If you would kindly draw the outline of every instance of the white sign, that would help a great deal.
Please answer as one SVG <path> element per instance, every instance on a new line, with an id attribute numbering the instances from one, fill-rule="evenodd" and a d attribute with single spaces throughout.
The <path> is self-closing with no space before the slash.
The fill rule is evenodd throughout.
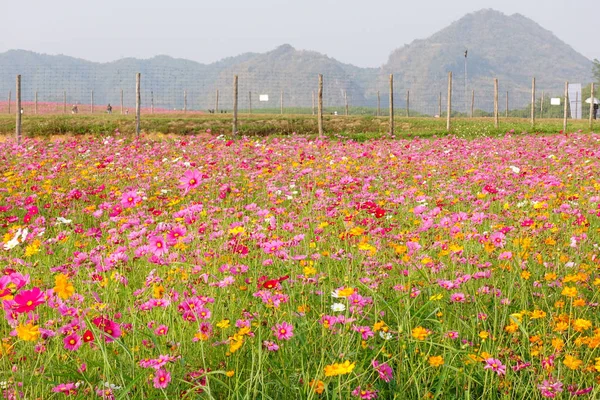
<path id="1" fill-rule="evenodd" d="M 551 105 L 561 105 L 561 98 L 551 98 Z"/>
<path id="2" fill-rule="evenodd" d="M 268 94 L 263 94 L 259 95 L 259 101 L 261 102 L 265 102 L 269 101 L 269 97 Z"/>

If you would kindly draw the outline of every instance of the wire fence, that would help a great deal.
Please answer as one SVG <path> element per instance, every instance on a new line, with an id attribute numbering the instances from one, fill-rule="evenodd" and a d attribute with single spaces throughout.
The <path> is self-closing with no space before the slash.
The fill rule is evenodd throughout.
<path id="1" fill-rule="evenodd" d="M 229 113 L 233 108 L 233 76 L 238 75 L 238 108 L 240 113 L 275 114 L 315 114 L 317 109 L 318 65 L 304 71 L 270 67 L 225 68 L 207 71 L 178 66 L 150 67 L 131 61 L 132 65 L 128 69 L 117 68 L 107 64 L 101 69 L 91 63 L 69 68 L 57 68 L 34 64 L 0 65 L 0 113 L 15 113 L 15 75 L 22 75 L 22 107 L 25 114 L 74 114 L 105 113 L 111 106 L 113 113 L 133 114 L 136 105 L 135 72 L 141 72 L 141 114 L 187 113 L 194 114 Z M 350 115 L 389 115 L 390 96 L 389 75 L 393 70 L 330 69 L 320 72 L 324 77 L 323 102 L 325 114 Z M 447 114 L 448 82 L 446 75 L 427 77 L 400 73 L 394 73 L 393 102 L 396 116 L 442 117 Z M 491 116 L 494 111 L 494 77 L 476 76 L 470 79 L 461 71 L 454 71 L 451 98 L 453 115 L 472 116 Z M 529 117 L 532 101 L 532 89 L 528 82 L 518 83 L 504 83 L 500 76 L 498 92 L 498 111 L 500 116 Z M 557 80 L 538 79 L 533 97 L 537 117 L 563 117 L 564 83 Z M 589 83 L 570 86 L 569 103 L 569 117 L 586 119 L 589 115 Z"/>

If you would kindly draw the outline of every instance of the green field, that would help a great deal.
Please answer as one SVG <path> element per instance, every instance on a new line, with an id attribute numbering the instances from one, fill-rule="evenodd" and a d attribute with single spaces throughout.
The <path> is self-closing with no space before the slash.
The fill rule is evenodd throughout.
<path id="1" fill-rule="evenodd" d="M 23 119 L 23 131 L 25 136 L 40 136 L 94 134 L 104 135 L 113 133 L 117 129 L 124 134 L 131 134 L 135 132 L 135 117 L 131 115 L 100 115 L 48 115 L 40 116 L 26 115 Z M 231 114 L 184 115 L 155 115 L 142 115 L 142 129 L 143 133 L 184 135 L 210 132 L 215 135 L 231 135 L 232 119 Z M 451 133 L 460 137 L 477 137 L 502 135 L 509 131 L 550 134 L 562 131 L 563 119 L 538 119 L 533 129 L 529 120 L 524 118 L 500 118 L 499 130 L 494 128 L 493 118 L 453 118 Z M 290 115 L 246 114 L 240 113 L 238 120 L 238 130 L 241 135 L 254 136 L 301 134 L 302 135 L 318 135 L 317 118 L 311 115 Z M 363 139 L 385 135 L 389 132 L 389 117 L 359 116 L 339 116 L 325 115 L 324 120 L 324 129 L 327 136 L 347 135 L 357 139 Z M 410 136 L 426 137 L 447 135 L 445 118 L 397 117 L 395 121 L 395 133 L 400 136 Z M 0 120 L 0 134 L 13 134 L 15 129 L 15 118 L 11 115 L 1 115 Z M 568 120 L 568 132 L 589 132 L 589 122 L 585 120 Z"/>

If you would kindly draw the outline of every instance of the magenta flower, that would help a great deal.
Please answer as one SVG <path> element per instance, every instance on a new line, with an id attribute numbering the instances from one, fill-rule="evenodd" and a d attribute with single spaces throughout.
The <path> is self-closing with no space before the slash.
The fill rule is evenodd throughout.
<path id="1" fill-rule="evenodd" d="M 505 375 L 506 373 L 506 366 L 502 364 L 500 360 L 492 358 L 489 358 L 485 360 L 486 364 L 483 369 L 490 369 L 494 372 L 495 372 L 499 375 Z"/>
<path id="2" fill-rule="evenodd" d="M 154 333 L 158 336 L 163 336 L 167 334 L 169 329 L 168 326 L 160 324 L 155 330 Z"/>
<path id="3" fill-rule="evenodd" d="M 374 336 L 373 332 L 369 326 L 358 326 L 354 325 L 351 329 L 359 333 L 360 333 L 363 340 L 367 340 L 369 338 Z"/>
<path id="4" fill-rule="evenodd" d="M 559 381 L 555 381 L 552 377 L 548 380 L 545 380 L 540 384 L 536 387 L 540 390 L 542 396 L 546 398 L 554 398 L 563 391 L 563 384 Z"/>
<path id="5" fill-rule="evenodd" d="M 466 301 L 466 297 L 465 294 L 461 293 L 453 293 L 450 297 L 450 301 L 452 302 L 459 303 L 463 303 Z"/>
<path id="6" fill-rule="evenodd" d="M 354 397 L 358 397 L 361 399 L 366 400 L 370 400 L 375 399 L 378 397 L 377 390 L 371 390 L 363 389 L 359 386 L 358 385 L 351 393 Z"/>
<path id="7" fill-rule="evenodd" d="M 386 382 L 391 382 L 389 381 L 393 379 L 393 369 L 386 363 L 379 363 L 379 361 L 373 359 L 372 364 L 373 368 L 378 372 L 379 376 L 379 378 L 385 381 Z"/>
<path id="8" fill-rule="evenodd" d="M 64 383 L 56 386 L 51 389 L 55 393 L 62 393 L 66 395 L 76 395 L 77 393 L 77 387 L 78 385 L 74 383 Z"/>
<path id="9" fill-rule="evenodd" d="M 171 376 L 169 372 L 163 369 L 158 369 L 153 379 L 154 387 L 158 389 L 163 389 L 167 388 L 171 380 Z"/>
<path id="10" fill-rule="evenodd" d="M 159 257 L 167 253 L 168 251 L 168 246 L 165 240 L 161 237 L 157 236 L 154 236 L 149 239 L 149 249 L 154 255 Z"/>
<path id="11" fill-rule="evenodd" d="M 40 304 L 44 303 L 44 293 L 38 288 L 36 287 L 30 290 L 21 292 L 14 297 L 14 303 L 12 307 L 15 312 L 19 313 L 26 313 L 32 311 Z"/>
<path id="12" fill-rule="evenodd" d="M 122 194 L 121 204 L 123 208 L 129 208 L 133 207 L 142 200 L 140 196 L 138 195 L 136 191 L 132 190 Z"/>
<path id="13" fill-rule="evenodd" d="M 178 180 L 182 183 L 178 187 L 183 190 L 184 190 L 184 194 L 187 194 L 189 190 L 193 189 L 199 186 L 202 180 L 202 176 L 199 171 L 195 170 L 189 170 L 184 173 L 184 175 Z"/>
<path id="14" fill-rule="evenodd" d="M 72 351 L 76 351 L 81 346 L 82 342 L 81 337 L 75 332 L 65 337 L 63 341 L 65 349 Z"/>
<path id="15" fill-rule="evenodd" d="M 290 340 L 293 336 L 293 326 L 290 324 L 284 321 L 284 322 L 280 324 L 276 324 L 275 326 L 271 328 L 275 336 L 278 340 Z"/>
<path id="16" fill-rule="evenodd" d="M 267 349 L 269 351 L 275 352 L 279 350 L 279 347 L 275 342 L 271 341 L 265 341 L 267 340 L 263 341 L 263 347 Z"/>

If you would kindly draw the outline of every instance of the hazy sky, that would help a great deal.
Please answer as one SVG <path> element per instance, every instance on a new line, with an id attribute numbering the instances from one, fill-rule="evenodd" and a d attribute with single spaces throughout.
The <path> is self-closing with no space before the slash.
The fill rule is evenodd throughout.
<path id="1" fill-rule="evenodd" d="M 111 61 L 124 57 L 148 58 L 161 54 L 208 63 L 245 52 L 266 52 L 286 42 L 298 49 L 315 50 L 342 61 L 360 66 L 377 67 L 384 63 L 393 50 L 420 38 L 425 38 L 466 14 L 484 8 L 493 8 L 507 14 L 520 13 L 532 19 L 589 58 L 600 58 L 600 31 L 597 23 L 600 12 L 599 0 L 505 0 L 501 1 L 477 0 L 397 0 L 383 1 L 347 0 L 343 1 L 321 0 L 169 0 L 165 1 L 141 0 L 94 0 L 90 1 L 36 0 L 27 1 L 4 1 L 0 26 L 0 53 L 9 49 L 22 49 L 51 54 L 63 54 L 95 61 Z M 566 21 L 569 15 L 574 16 L 571 22 Z"/>

